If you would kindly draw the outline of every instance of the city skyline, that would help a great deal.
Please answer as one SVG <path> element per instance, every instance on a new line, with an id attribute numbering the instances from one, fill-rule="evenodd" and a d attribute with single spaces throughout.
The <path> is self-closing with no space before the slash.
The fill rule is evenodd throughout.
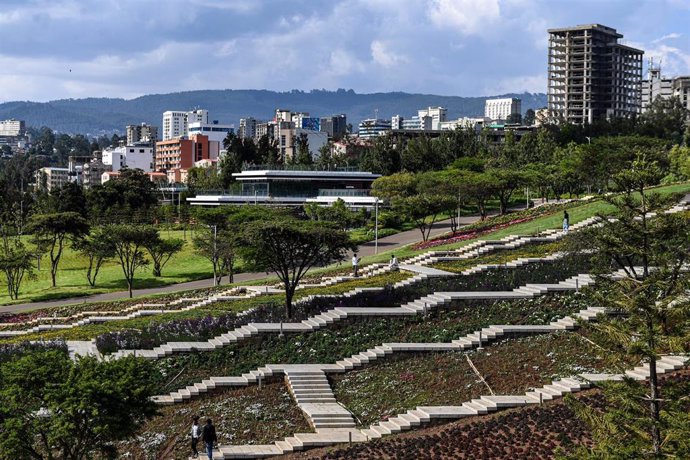
<path id="1" fill-rule="evenodd" d="M 203 0 L 134 2 L 130 1 L 10 1 L 3 2 L 0 12 L 0 102 L 19 100 L 43 101 L 74 97 L 136 97 L 140 95 L 202 89 L 270 89 L 275 91 L 350 88 L 360 93 L 393 91 L 464 96 L 496 95 L 511 92 L 546 92 L 547 28 L 597 23 L 613 27 L 624 35 L 623 43 L 645 50 L 645 67 L 649 57 L 661 62 L 664 75 L 690 74 L 690 36 L 684 31 L 690 19 L 690 0 L 529 1 L 525 0 L 437 0 L 405 2 L 391 0 L 336 2 L 256 2 Z"/>

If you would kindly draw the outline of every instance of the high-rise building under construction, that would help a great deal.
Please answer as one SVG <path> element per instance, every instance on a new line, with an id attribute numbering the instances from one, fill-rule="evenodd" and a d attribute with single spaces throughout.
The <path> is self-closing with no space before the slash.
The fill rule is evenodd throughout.
<path id="1" fill-rule="evenodd" d="M 618 42 L 624 36 L 612 28 L 597 24 L 590 24 L 563 28 L 549 29 L 548 74 L 548 112 L 550 118 L 575 124 L 591 123 L 598 119 L 607 119 L 633 116 L 640 112 L 643 51 Z"/>

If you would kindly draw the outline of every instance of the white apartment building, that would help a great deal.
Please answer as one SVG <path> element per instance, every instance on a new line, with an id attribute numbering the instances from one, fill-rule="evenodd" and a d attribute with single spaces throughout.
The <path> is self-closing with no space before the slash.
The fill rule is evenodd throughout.
<path id="1" fill-rule="evenodd" d="M 521 115 L 521 100 L 518 98 L 500 98 L 498 99 L 487 99 L 485 102 L 485 111 L 484 115 L 486 119 L 493 121 L 506 121 L 513 115 Z"/>
<path id="2" fill-rule="evenodd" d="M 224 140 L 228 134 L 234 132 L 234 125 L 229 125 L 219 124 L 217 120 L 215 120 L 211 123 L 195 122 L 188 122 L 188 136 L 198 134 L 202 134 L 208 137 L 210 141 L 215 141 L 222 145 Z"/>
<path id="3" fill-rule="evenodd" d="M 23 136 L 25 132 L 25 122 L 22 120 L 18 120 L 11 119 L 7 120 L 0 120 L 0 136 L 9 136 L 14 137 Z"/>
<path id="4" fill-rule="evenodd" d="M 430 130 L 439 130 L 441 123 L 447 121 L 447 109 L 442 107 L 429 107 L 427 108 L 418 110 L 418 114 L 417 116 L 421 121 L 425 117 L 431 117 L 432 121 Z"/>
<path id="5" fill-rule="evenodd" d="M 196 110 L 186 112 L 180 111 L 167 111 L 163 113 L 163 131 L 162 135 L 164 141 L 180 137 L 187 137 L 189 134 L 188 129 L 189 123 L 199 123 L 208 124 L 208 111 L 203 109 L 194 109 Z"/>
<path id="6" fill-rule="evenodd" d="M 102 164 L 109 166 L 111 171 L 115 172 L 119 171 L 123 168 L 136 169 L 140 169 L 145 172 L 153 172 L 154 148 L 147 144 L 141 143 L 139 144 L 128 145 L 104 150 L 102 153 Z"/>

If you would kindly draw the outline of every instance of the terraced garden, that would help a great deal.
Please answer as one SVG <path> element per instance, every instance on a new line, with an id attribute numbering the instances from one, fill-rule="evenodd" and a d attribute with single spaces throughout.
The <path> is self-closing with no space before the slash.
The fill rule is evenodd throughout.
<path id="1" fill-rule="evenodd" d="M 491 324 L 543 324 L 581 309 L 590 304 L 584 296 L 556 295 L 524 300 L 483 303 L 470 303 L 443 311 L 426 318 L 420 315 L 414 317 L 361 319 L 353 322 L 335 324 L 327 328 L 309 333 L 286 335 L 282 338 L 272 335 L 263 335 L 238 344 L 211 351 L 172 356 L 157 360 L 155 364 L 166 376 L 181 373 L 173 385 L 161 385 L 161 394 L 192 384 L 210 376 L 230 376 L 239 375 L 269 363 L 330 363 L 385 342 L 447 342 Z"/>
<path id="2" fill-rule="evenodd" d="M 547 335 L 512 338 L 480 350 L 473 350 L 466 353 L 431 353 L 402 355 L 362 369 L 331 377 L 336 398 L 354 414 L 362 426 L 368 426 L 376 422 L 420 406 L 458 405 L 485 394 L 518 394 L 526 392 L 530 388 L 539 387 L 556 379 L 584 372 L 616 372 L 622 369 L 610 366 L 603 356 L 605 352 L 596 347 L 578 332 L 562 332 Z M 470 365 L 470 360 L 484 380 L 480 378 Z"/>

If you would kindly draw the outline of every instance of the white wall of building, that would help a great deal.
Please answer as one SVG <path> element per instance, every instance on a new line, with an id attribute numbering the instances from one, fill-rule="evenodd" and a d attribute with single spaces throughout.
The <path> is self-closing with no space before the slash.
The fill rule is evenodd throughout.
<path id="1" fill-rule="evenodd" d="M 492 121 L 507 120 L 512 115 L 517 115 L 521 114 L 521 100 L 517 98 L 501 98 L 497 99 L 487 99 L 485 102 L 485 112 L 484 117 Z"/>
<path id="2" fill-rule="evenodd" d="M 201 134 L 207 136 L 209 140 L 218 142 L 222 144 L 223 141 L 229 132 L 234 132 L 234 125 L 225 125 L 214 123 L 190 122 L 188 125 L 188 136 L 196 134 Z"/>
<path id="3" fill-rule="evenodd" d="M 115 172 L 119 171 L 123 168 L 136 169 L 140 169 L 145 172 L 153 172 L 152 164 L 154 159 L 153 148 L 148 146 L 134 144 L 111 149 L 107 149 L 102 152 L 102 161 L 104 165 L 111 166 L 111 170 Z"/>

